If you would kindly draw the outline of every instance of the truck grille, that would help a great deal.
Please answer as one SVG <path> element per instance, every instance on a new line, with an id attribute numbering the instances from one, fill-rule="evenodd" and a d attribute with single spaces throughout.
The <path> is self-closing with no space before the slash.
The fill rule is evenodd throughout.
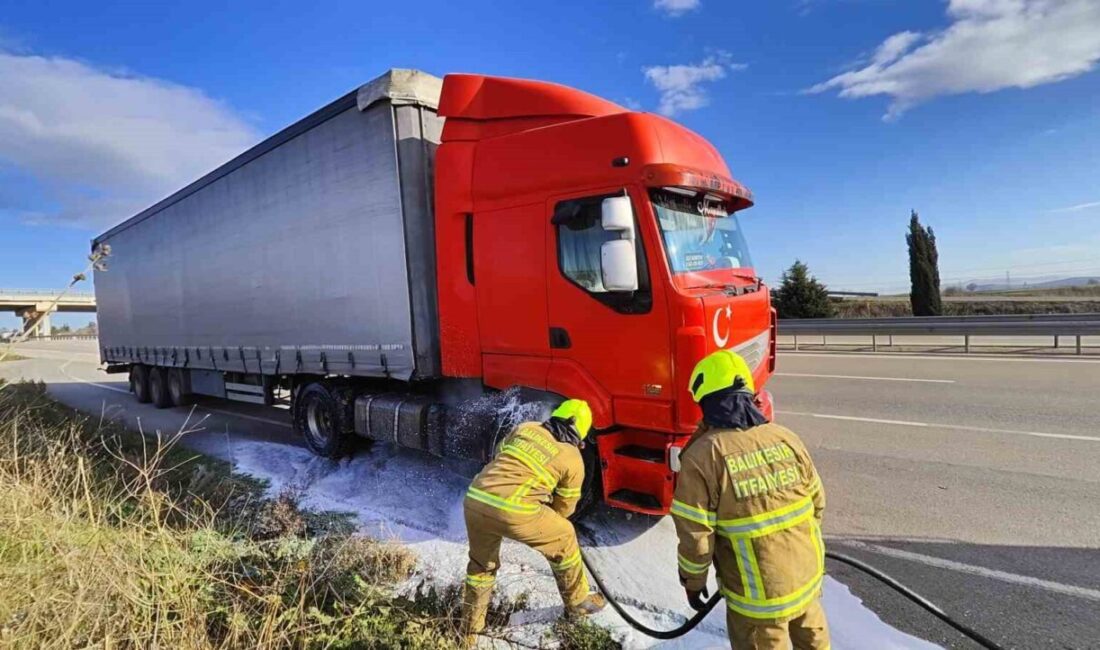
<path id="1" fill-rule="evenodd" d="M 732 348 L 732 350 L 741 356 L 754 371 L 759 369 L 760 365 L 765 362 L 767 358 L 770 340 L 770 329 L 766 329 L 759 334 L 751 339 L 740 345 Z"/>

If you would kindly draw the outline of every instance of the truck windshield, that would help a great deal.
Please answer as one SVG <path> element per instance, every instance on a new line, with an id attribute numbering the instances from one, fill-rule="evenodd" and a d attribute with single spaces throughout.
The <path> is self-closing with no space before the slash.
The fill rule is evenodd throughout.
<path id="1" fill-rule="evenodd" d="M 720 204 L 705 204 L 696 197 L 682 195 L 665 190 L 651 190 L 651 197 L 669 263 L 673 273 L 678 274 L 724 269 L 752 267 L 748 248 L 736 215 L 728 215 Z"/>

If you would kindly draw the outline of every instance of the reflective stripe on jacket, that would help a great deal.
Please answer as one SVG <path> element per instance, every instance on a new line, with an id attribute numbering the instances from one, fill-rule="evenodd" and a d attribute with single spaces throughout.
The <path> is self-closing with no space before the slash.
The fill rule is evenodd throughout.
<path id="1" fill-rule="evenodd" d="M 681 581 L 688 589 L 697 590 L 705 585 L 710 565 L 715 563 L 719 585 L 730 609 L 744 616 L 760 619 L 781 619 L 799 615 L 818 596 L 824 572 L 824 547 L 819 530 L 826 497 L 812 460 L 797 434 L 770 422 L 744 431 L 700 428 L 680 455 L 681 467 L 671 508 L 679 539 L 678 562 Z"/>
<path id="2" fill-rule="evenodd" d="M 584 476 L 584 466 L 579 448 L 573 444 L 558 442 L 549 431 L 537 423 L 527 422 L 519 425 L 503 442 L 497 455 L 475 478 L 466 495 L 468 499 L 502 511 L 522 516 L 536 513 L 545 504 L 566 518 L 572 514 L 580 497 Z"/>

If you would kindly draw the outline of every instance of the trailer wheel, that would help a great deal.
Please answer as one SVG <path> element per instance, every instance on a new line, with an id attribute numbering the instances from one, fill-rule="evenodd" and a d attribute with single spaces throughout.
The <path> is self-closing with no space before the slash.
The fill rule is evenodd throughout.
<path id="1" fill-rule="evenodd" d="M 189 406 L 192 400 L 192 395 L 186 391 L 183 373 L 185 371 L 177 370 L 166 371 L 167 376 L 167 387 L 171 404 L 173 406 Z"/>
<path id="2" fill-rule="evenodd" d="M 149 383 L 149 371 L 148 367 L 142 364 L 133 364 L 130 369 L 129 380 L 130 391 L 135 395 L 136 400 L 140 403 L 148 403 L 152 401 Z"/>
<path id="3" fill-rule="evenodd" d="M 149 390 L 152 402 L 156 408 L 163 409 L 172 406 L 172 403 L 168 388 L 168 375 L 171 372 L 161 367 L 153 367 L 149 373 Z"/>
<path id="4" fill-rule="evenodd" d="M 311 451 L 320 456 L 336 459 L 347 455 L 350 451 L 353 435 L 343 408 L 343 400 L 338 399 L 337 387 L 330 386 L 327 382 L 312 382 L 300 389 L 296 398 L 293 418 L 295 430 L 301 435 Z"/>

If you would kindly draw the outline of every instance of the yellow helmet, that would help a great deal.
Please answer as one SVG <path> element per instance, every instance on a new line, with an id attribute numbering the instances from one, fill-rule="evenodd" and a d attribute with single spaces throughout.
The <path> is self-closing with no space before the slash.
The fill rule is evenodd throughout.
<path id="1" fill-rule="evenodd" d="M 746 362 L 741 356 L 730 350 L 723 349 L 710 354 L 697 363 L 692 373 L 689 388 L 695 401 L 699 402 L 705 396 L 736 385 L 738 377 L 742 380 L 744 385 L 744 390 L 755 393 L 755 386 L 751 370 Z"/>
<path id="2" fill-rule="evenodd" d="M 593 418 L 591 410 L 588 404 L 584 400 L 574 399 L 570 399 L 565 401 L 553 411 L 552 417 L 564 419 L 572 419 L 573 424 L 579 436 L 583 441 L 587 436 L 592 424 Z"/>

